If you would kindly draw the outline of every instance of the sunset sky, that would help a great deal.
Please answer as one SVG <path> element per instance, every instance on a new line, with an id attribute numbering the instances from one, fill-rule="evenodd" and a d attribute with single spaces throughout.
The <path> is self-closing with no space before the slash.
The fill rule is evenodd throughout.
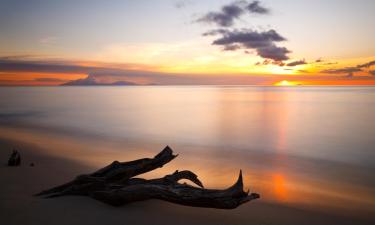
<path id="1" fill-rule="evenodd" d="M 199 84 L 278 85 L 375 85 L 375 0 L 276 0 L 246 1 L 208 0 L 68 0 L 61 1 L 41 0 L 0 0 L 0 85 L 58 85 L 77 80 L 82 84 L 105 83 L 124 81 L 140 84 Z"/>

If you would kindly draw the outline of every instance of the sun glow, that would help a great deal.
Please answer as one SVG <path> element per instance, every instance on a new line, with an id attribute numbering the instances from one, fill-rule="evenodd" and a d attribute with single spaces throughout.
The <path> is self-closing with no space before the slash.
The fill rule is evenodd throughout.
<path id="1" fill-rule="evenodd" d="M 280 81 L 274 84 L 274 86 L 293 86 L 298 85 L 294 82 L 292 82 L 285 80 L 281 80 L 283 81 Z"/>

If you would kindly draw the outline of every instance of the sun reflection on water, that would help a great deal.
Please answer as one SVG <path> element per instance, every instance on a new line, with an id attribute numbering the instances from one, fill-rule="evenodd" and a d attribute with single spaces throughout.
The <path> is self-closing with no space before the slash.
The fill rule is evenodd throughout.
<path id="1" fill-rule="evenodd" d="M 274 174 L 272 178 L 272 179 L 274 190 L 275 197 L 280 201 L 286 201 L 288 197 L 287 193 L 286 180 L 285 176 L 281 174 Z"/>

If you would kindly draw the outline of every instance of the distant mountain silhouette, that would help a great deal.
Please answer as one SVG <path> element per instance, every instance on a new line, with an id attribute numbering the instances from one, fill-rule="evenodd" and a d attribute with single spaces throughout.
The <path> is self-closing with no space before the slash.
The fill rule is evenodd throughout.
<path id="1" fill-rule="evenodd" d="M 90 76 L 87 77 L 87 78 L 70 81 L 66 83 L 62 84 L 62 86 L 125 86 L 140 85 L 138 84 L 133 82 L 125 81 L 119 81 L 111 83 L 101 83 L 96 81 L 96 79 Z"/>

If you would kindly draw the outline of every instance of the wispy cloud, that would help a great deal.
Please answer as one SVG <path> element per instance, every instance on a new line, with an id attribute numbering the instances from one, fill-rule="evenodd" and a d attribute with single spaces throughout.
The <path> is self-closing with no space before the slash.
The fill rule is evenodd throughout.
<path id="1" fill-rule="evenodd" d="M 285 65 L 287 66 L 294 67 L 295 66 L 308 64 L 307 63 L 305 59 L 301 60 L 299 60 L 291 62 Z"/>
<path id="2" fill-rule="evenodd" d="M 365 63 L 356 65 L 358 66 L 351 67 L 339 68 L 323 70 L 321 71 L 322 73 L 333 74 L 347 74 L 347 77 L 353 77 L 354 75 L 354 73 L 361 72 L 366 72 L 366 68 L 367 69 L 368 69 L 375 65 L 375 60 Z M 372 71 L 370 70 L 367 71 L 370 75 L 373 75 Z"/>
<path id="3" fill-rule="evenodd" d="M 253 13 L 262 14 L 269 14 L 270 10 L 270 9 L 263 7 L 259 1 L 252 1 L 254 2 L 249 3 L 246 8 L 249 12 Z"/>
<path id="4" fill-rule="evenodd" d="M 235 20 L 239 18 L 245 12 L 243 8 L 239 5 L 239 2 L 235 2 L 228 5 L 223 6 L 219 12 L 210 12 L 206 14 L 202 17 L 197 20 L 197 22 L 201 22 L 215 24 L 218 26 L 225 27 L 229 27 L 233 25 Z"/>
<path id="5" fill-rule="evenodd" d="M 351 73 L 363 71 L 359 68 L 355 67 L 345 67 L 347 68 L 331 69 L 323 70 L 321 71 L 322 73 L 333 74 Z"/>
<path id="6" fill-rule="evenodd" d="M 243 0 L 241 1 L 236 1 L 222 7 L 219 11 L 215 11 L 209 12 L 204 15 L 197 20 L 197 22 L 201 22 L 205 23 L 214 24 L 220 27 L 230 27 L 234 25 L 235 21 L 247 12 L 251 14 L 267 14 L 271 11 L 267 8 L 263 7 L 259 1 L 254 1 L 249 3 L 249 2 Z"/>
<path id="7" fill-rule="evenodd" d="M 362 64 L 357 65 L 358 68 L 369 68 L 375 65 L 375 60 Z"/>

